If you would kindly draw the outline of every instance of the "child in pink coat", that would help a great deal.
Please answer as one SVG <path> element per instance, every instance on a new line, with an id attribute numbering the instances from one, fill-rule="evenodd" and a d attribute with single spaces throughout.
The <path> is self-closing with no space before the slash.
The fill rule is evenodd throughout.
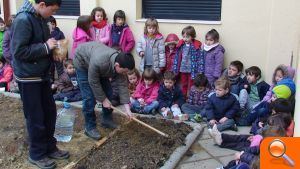
<path id="1" fill-rule="evenodd" d="M 4 57 L 1 57 L 0 60 L 0 88 L 5 88 L 5 91 L 8 91 L 9 89 L 9 82 L 12 81 L 13 76 L 13 72 L 12 68 L 8 63 L 7 65 L 6 61 Z"/>
<path id="2" fill-rule="evenodd" d="M 107 17 L 106 13 L 104 9 L 100 7 L 97 7 L 93 9 L 91 13 L 92 23 L 91 32 L 93 40 L 96 41 L 100 42 L 106 45 L 108 45 L 108 44 L 110 37 L 110 26 L 107 22 Z"/>
<path id="3" fill-rule="evenodd" d="M 142 75 L 142 79 L 141 80 L 137 86 L 135 91 L 133 95 L 133 98 L 131 102 L 131 110 L 134 112 L 144 114 L 155 114 L 159 104 L 157 100 L 159 87 L 159 81 L 158 83 L 156 72 L 152 69 L 150 68 L 146 68 L 143 73 Z"/>
<path id="4" fill-rule="evenodd" d="M 90 34 L 90 29 L 91 21 L 90 16 L 84 15 L 82 16 L 80 16 L 77 21 L 77 26 L 73 31 L 73 42 L 71 58 L 72 60 L 74 57 L 75 49 L 79 46 L 77 45 L 87 42 L 92 41 L 91 32 Z"/>
<path id="5" fill-rule="evenodd" d="M 125 12 L 121 10 L 117 10 L 114 15 L 114 22 L 111 26 L 111 31 L 110 38 L 108 46 L 112 47 L 125 53 L 130 53 L 134 47 L 135 45 L 135 41 L 132 33 L 129 27 L 126 23 L 126 19 Z"/>

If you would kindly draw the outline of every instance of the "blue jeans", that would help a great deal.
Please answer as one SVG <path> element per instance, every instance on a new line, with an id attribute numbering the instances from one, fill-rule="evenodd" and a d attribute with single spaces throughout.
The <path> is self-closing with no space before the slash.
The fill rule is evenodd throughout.
<path id="1" fill-rule="evenodd" d="M 205 107 L 203 106 L 196 105 L 192 105 L 188 103 L 184 103 L 181 107 L 181 108 L 183 112 L 183 113 L 188 114 L 191 119 L 197 114 L 200 114 L 201 116 L 203 115 L 202 111 L 203 111 Z"/>
<path id="2" fill-rule="evenodd" d="M 82 107 L 83 114 L 85 118 L 85 126 L 86 130 L 90 130 L 96 128 L 96 116 L 94 110 L 94 109 L 96 102 L 94 96 L 94 95 L 88 81 L 88 71 L 86 70 L 80 69 L 76 69 L 77 77 L 78 84 L 82 95 L 83 103 L 83 109 Z M 110 101 L 112 97 L 112 88 L 110 82 L 108 78 L 102 78 L 98 77 L 100 78 L 100 83 L 106 96 Z M 112 109 L 110 109 L 102 107 L 102 112 L 103 120 L 108 120 L 106 119 L 112 120 Z"/>
<path id="3" fill-rule="evenodd" d="M 228 119 L 223 123 L 217 123 L 217 129 L 221 132 L 227 129 L 229 129 L 233 127 L 235 123 L 236 122 L 232 119 Z"/>
<path id="4" fill-rule="evenodd" d="M 150 104 L 143 107 L 140 104 L 138 100 L 133 100 L 133 102 L 131 104 L 131 109 L 132 107 L 135 111 L 139 112 L 141 111 L 147 114 L 150 114 L 153 109 L 157 109 L 159 105 L 159 102 L 158 101 L 154 101 Z"/>

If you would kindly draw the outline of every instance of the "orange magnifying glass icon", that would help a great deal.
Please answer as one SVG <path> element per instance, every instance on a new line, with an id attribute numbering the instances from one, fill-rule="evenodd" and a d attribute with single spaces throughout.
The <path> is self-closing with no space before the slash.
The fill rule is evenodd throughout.
<path id="1" fill-rule="evenodd" d="M 283 157 L 288 164 L 293 167 L 294 167 L 295 163 L 294 162 L 290 157 L 285 154 L 286 150 L 286 146 L 284 142 L 283 142 L 279 139 L 274 139 L 269 145 L 269 152 L 273 157 L 278 158 Z"/>

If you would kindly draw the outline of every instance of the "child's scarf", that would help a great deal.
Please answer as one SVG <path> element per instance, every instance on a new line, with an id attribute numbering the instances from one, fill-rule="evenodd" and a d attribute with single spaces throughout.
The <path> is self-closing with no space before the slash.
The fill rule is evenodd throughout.
<path id="1" fill-rule="evenodd" d="M 92 21 L 92 26 L 98 28 L 96 29 L 101 29 L 107 25 L 107 20 L 103 20 L 99 22 L 96 21 Z"/>

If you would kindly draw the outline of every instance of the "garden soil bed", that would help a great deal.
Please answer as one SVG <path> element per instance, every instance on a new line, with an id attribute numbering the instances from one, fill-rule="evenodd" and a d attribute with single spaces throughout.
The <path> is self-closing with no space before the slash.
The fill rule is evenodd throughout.
<path id="1" fill-rule="evenodd" d="M 94 148 L 87 157 L 80 161 L 75 168 L 78 169 L 109 169 L 113 168 L 118 169 L 151 169 L 160 168 L 166 162 L 177 147 L 184 145 L 186 136 L 193 130 L 190 126 L 184 123 L 174 123 L 173 121 L 165 120 L 158 120 L 154 118 L 142 118 L 141 120 L 169 135 L 170 135 L 170 138 L 166 138 L 146 128 L 135 122 L 131 122 L 123 126 L 99 148 Z"/>
<path id="2" fill-rule="evenodd" d="M 32 165 L 27 162 L 28 154 L 28 144 L 26 140 L 27 134 L 25 127 L 25 121 L 23 112 L 22 108 L 22 104 L 20 100 L 4 96 L 0 94 L 0 159 L 0 168 L 3 169 L 36 169 L 36 167 Z M 95 145 L 95 141 L 87 137 L 83 134 L 84 122 L 81 110 L 75 109 L 76 116 L 74 130 L 74 134 L 72 140 L 68 143 L 58 143 L 58 147 L 66 150 L 70 151 L 71 155 L 70 159 L 66 160 L 57 161 L 58 167 L 56 168 L 61 168 L 71 162 L 81 157 L 90 151 L 93 146 Z M 112 130 L 103 129 L 99 127 L 102 137 L 108 135 Z M 122 121 L 121 117 L 115 119 L 119 124 L 123 122 Z"/>

